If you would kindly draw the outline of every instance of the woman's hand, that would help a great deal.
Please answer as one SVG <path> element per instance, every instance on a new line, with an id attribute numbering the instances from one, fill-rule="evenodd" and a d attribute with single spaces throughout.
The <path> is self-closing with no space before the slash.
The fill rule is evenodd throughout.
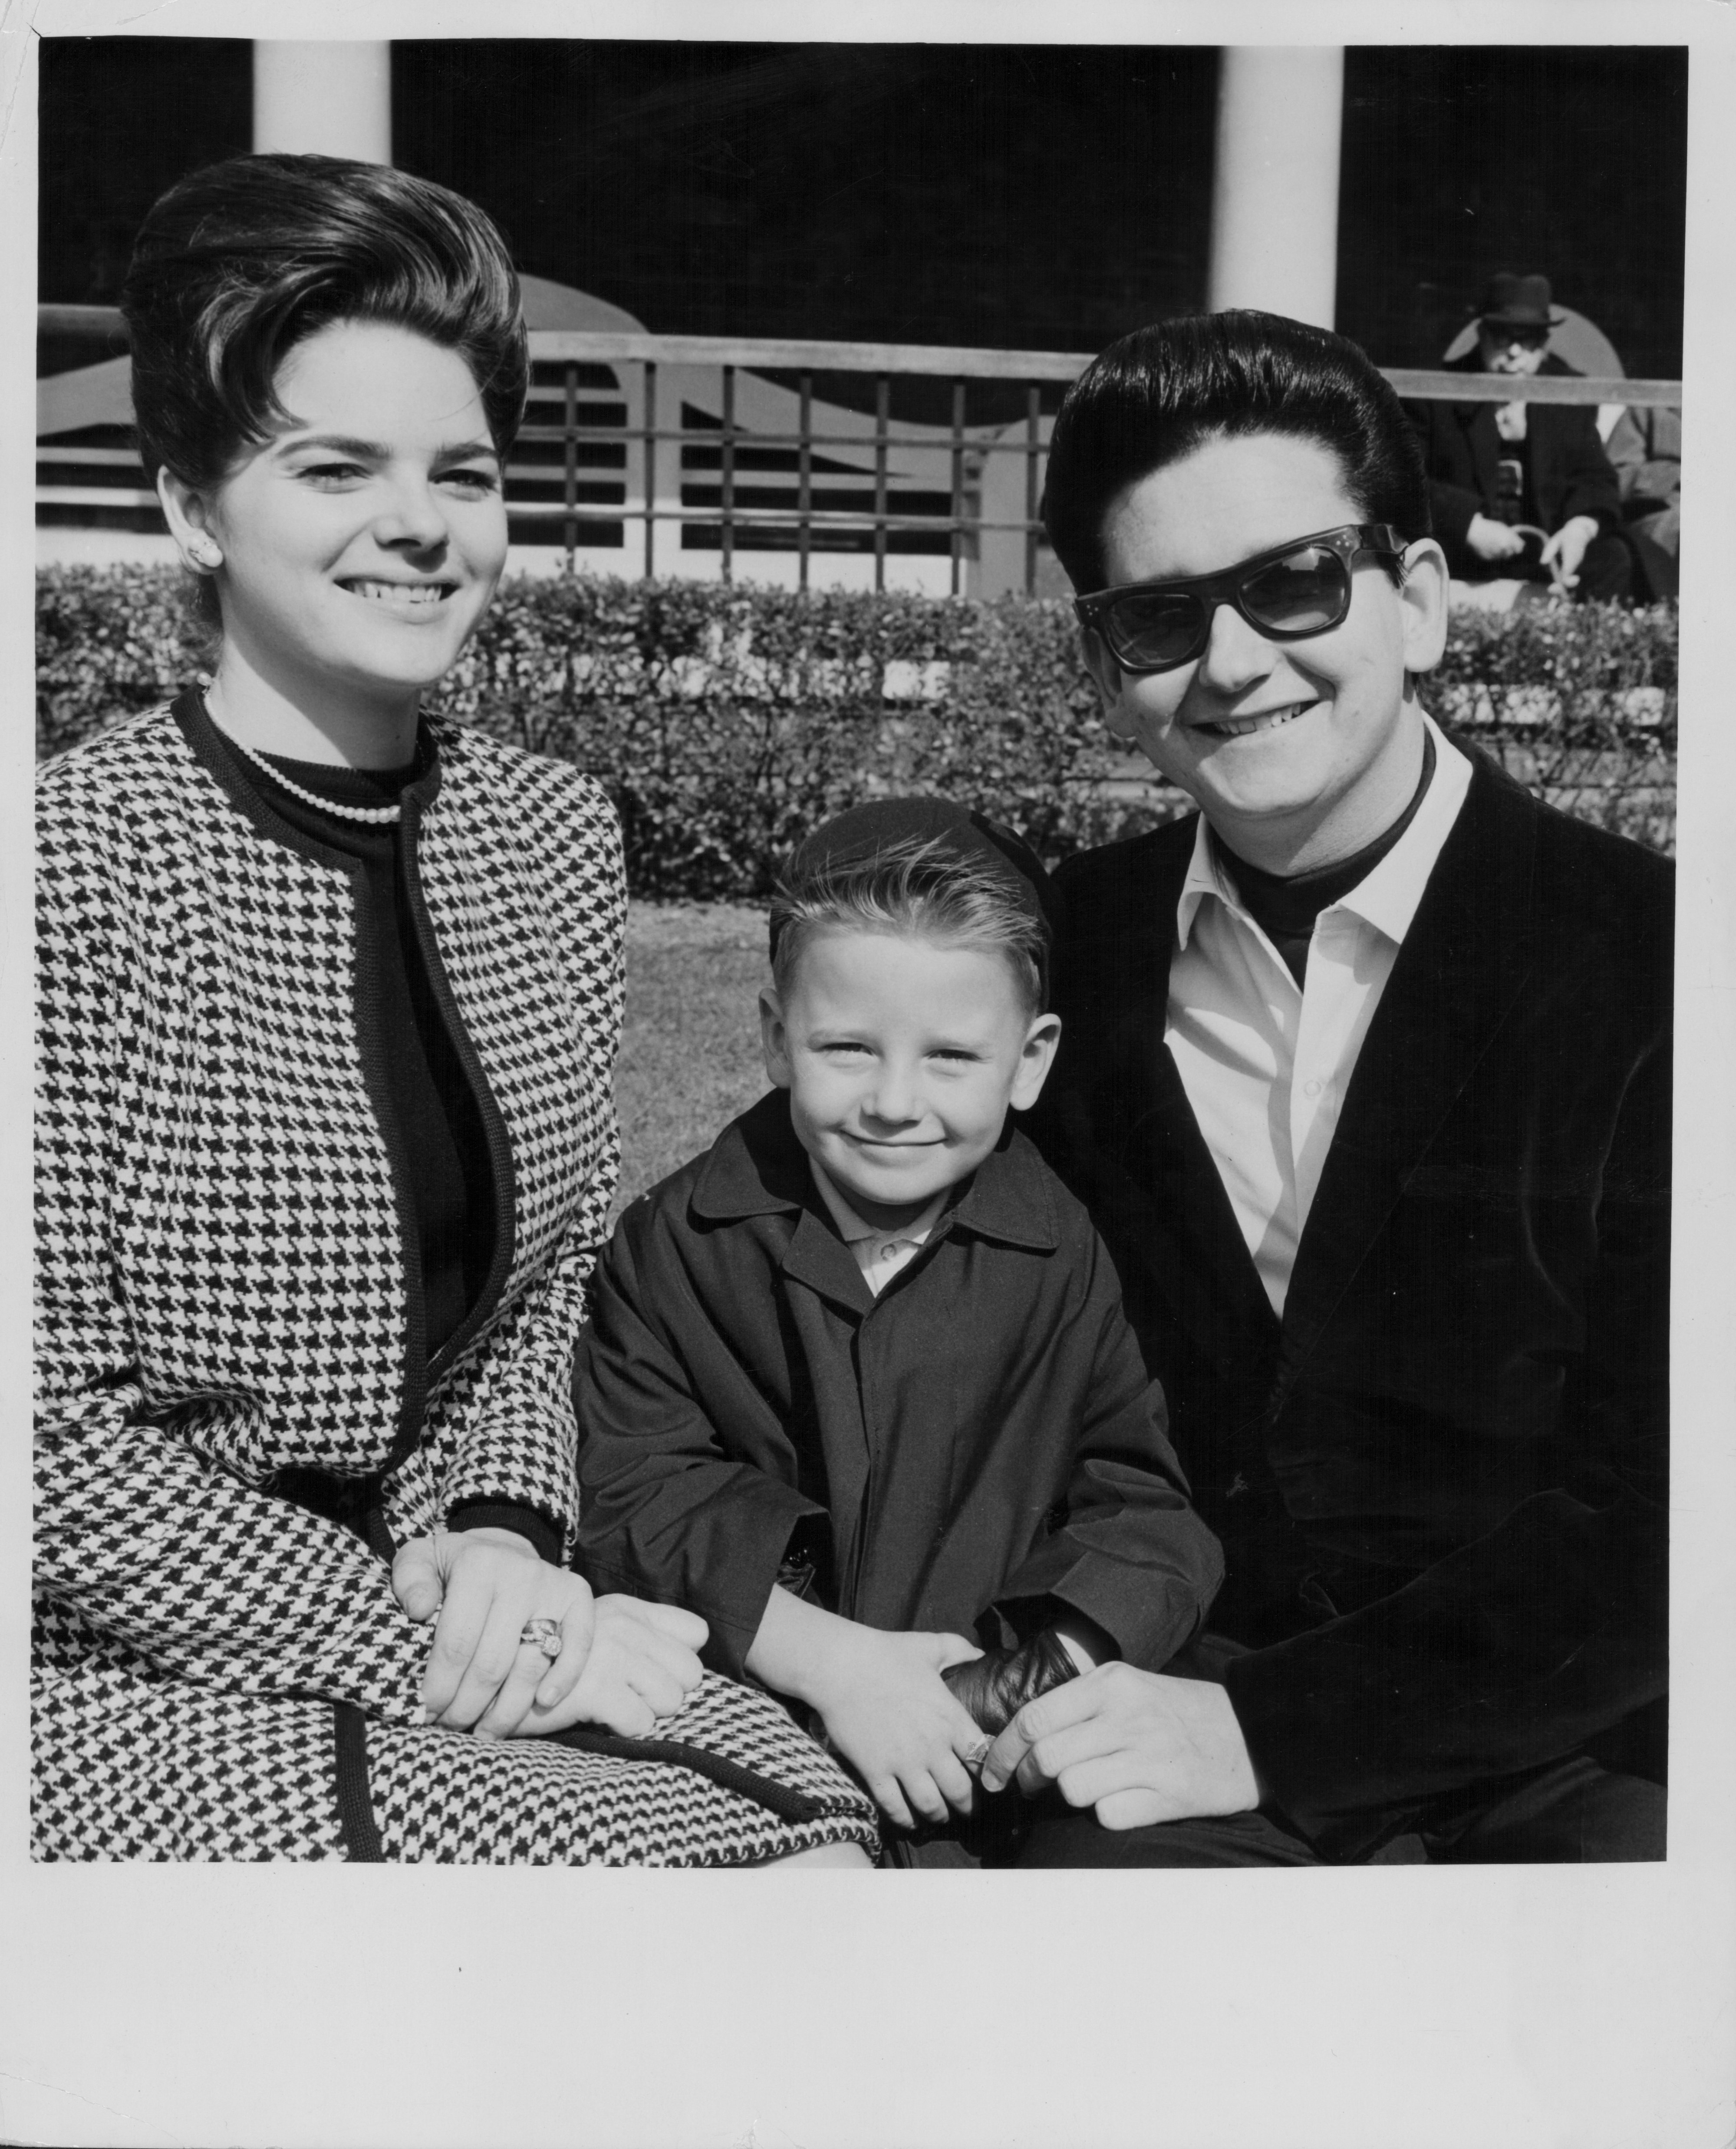
<path id="1" fill-rule="evenodd" d="M 543 1560 L 525 1538 L 508 1528 L 483 1527 L 464 1531 L 439 1532 L 404 1545 L 393 1563 L 393 1588 L 406 1613 L 417 1622 L 437 1621 L 421 1694 L 428 1720 L 495 1738 L 517 1732 L 534 1708 L 546 1713 L 558 1709 L 580 1682 L 591 1651 L 595 1618 L 592 1593 L 581 1577 Z M 524 1626 L 532 1618 L 551 1618 L 561 1629 L 561 1651 L 552 1663 L 542 1648 L 521 1639 Z"/>
<path id="2" fill-rule="evenodd" d="M 642 1737 L 652 1731 L 658 1719 L 676 1714 L 704 1674 L 697 1652 L 707 1638 L 706 1621 L 687 1610 L 621 1595 L 606 1595 L 594 1600 L 594 1637 L 580 1678 L 565 1698 L 545 1707 L 541 1688 L 534 1704 L 519 1722 L 515 1736 L 536 1735 L 559 1731 L 576 1723 L 596 1723 L 628 1737 Z"/>

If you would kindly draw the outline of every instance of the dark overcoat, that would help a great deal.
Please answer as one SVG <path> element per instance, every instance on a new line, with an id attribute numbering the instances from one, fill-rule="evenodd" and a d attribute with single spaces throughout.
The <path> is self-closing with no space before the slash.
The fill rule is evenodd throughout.
<path id="1" fill-rule="evenodd" d="M 845 1616 L 881 1628 L 955 1631 L 996 1645 L 1024 1636 L 1066 1605 L 1098 1623 L 1135 1664 L 1157 1668 L 1193 1637 L 1222 1572 L 1219 1547 L 1193 1512 L 1165 1428 L 1164 1405 L 1122 1314 L 1115 1271 L 1084 1210 L 1017 1132 L 989 1156 L 914 1260 L 874 1296 L 821 1201 L 779 1090 L 731 1125 L 713 1147 L 628 1209 L 599 1268 L 595 1307 L 576 1376 L 581 1490 L 580 1561 L 595 1585 L 687 1605 L 710 1623 L 707 1662 L 738 1675 L 798 1528 L 818 1535 L 818 1599 Z"/>
<path id="2" fill-rule="evenodd" d="M 1492 402 L 1419 402 L 1406 406 L 1424 456 L 1434 534 L 1442 545 L 1453 575 L 1487 576 L 1502 569 L 1478 561 L 1469 552 L 1466 534 L 1474 515 L 1496 516 L 1499 462 L 1512 451 L 1500 439 Z M 1618 482 L 1597 430 L 1594 406 L 1531 402 L 1527 421 L 1532 489 L 1542 527 L 1551 535 L 1574 515 L 1588 514 L 1597 520 L 1601 534 L 1620 527 L 1623 515 Z M 1574 370 L 1551 355 L 1539 370 L 1544 375 L 1570 375 Z M 1475 352 L 1446 370 L 1482 375 Z"/>
<path id="3" fill-rule="evenodd" d="M 1064 1036 L 1039 1136 L 1089 1206 L 1125 1279 L 1128 1313 L 1170 1400 L 1172 1434 L 1202 1513 L 1224 1541 L 1227 1575 L 1210 1623 L 1241 1648 L 1225 1678 L 1256 1767 L 1279 1806 L 1332 1854 L 1366 1847 L 1409 1805 L 1578 1751 L 1655 1774 L 1664 1688 L 1672 868 L 1665 859 L 1542 807 L 1475 752 L 1473 778 L 1368 1029 L 1297 1255 L 1282 1320 L 1273 1313 L 1163 1036 L 1178 898 L 1195 835 L 1193 818 L 1081 857 L 1061 870 L 1069 923 L 1055 967 Z"/>

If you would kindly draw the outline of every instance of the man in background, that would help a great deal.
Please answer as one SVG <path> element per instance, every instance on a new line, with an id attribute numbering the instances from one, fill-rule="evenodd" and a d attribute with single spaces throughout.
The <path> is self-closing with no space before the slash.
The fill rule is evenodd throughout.
<path id="1" fill-rule="evenodd" d="M 1577 600 L 1626 601 L 1632 591 L 1633 557 L 1619 534 L 1623 512 L 1617 476 L 1598 435 L 1594 406 L 1517 400 L 1509 403 L 1429 401 L 1408 406 L 1424 456 L 1434 528 L 1454 580 L 1476 584 L 1503 578 L 1564 591 Z M 1478 314 L 1477 346 L 1446 370 L 1524 379 L 1576 371 L 1547 350 L 1551 327 L 1563 317 L 1552 304 L 1549 280 L 1541 274 L 1499 274 L 1492 278 Z"/>

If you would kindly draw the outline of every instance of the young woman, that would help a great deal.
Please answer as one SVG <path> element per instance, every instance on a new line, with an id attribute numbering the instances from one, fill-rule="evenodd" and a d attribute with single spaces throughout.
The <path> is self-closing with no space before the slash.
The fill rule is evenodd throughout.
<path id="1" fill-rule="evenodd" d="M 700 1673 L 697 1618 L 590 1590 L 563 1563 L 576 1524 L 571 1357 L 616 1166 L 609 1083 L 618 1033 L 623 888 L 614 815 L 591 780 L 426 715 L 420 704 L 481 620 L 506 560 L 503 462 L 521 415 L 529 368 L 515 276 L 497 233 L 469 203 L 392 170 L 321 158 L 238 159 L 181 182 L 146 219 L 125 289 L 140 448 L 219 650 L 209 680 L 50 765 L 42 776 L 39 1359 L 35 1845 L 38 1856 L 752 1864 L 799 1854 L 858 1862 L 876 1836 L 868 1804 L 768 1699 Z"/>

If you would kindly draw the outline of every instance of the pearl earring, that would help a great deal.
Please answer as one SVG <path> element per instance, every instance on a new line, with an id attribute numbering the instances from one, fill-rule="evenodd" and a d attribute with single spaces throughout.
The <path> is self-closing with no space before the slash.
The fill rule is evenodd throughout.
<path id="1" fill-rule="evenodd" d="M 189 541 L 189 553 L 196 566 L 213 571 L 223 564 L 223 553 L 214 541 L 207 536 L 201 536 Z"/>

